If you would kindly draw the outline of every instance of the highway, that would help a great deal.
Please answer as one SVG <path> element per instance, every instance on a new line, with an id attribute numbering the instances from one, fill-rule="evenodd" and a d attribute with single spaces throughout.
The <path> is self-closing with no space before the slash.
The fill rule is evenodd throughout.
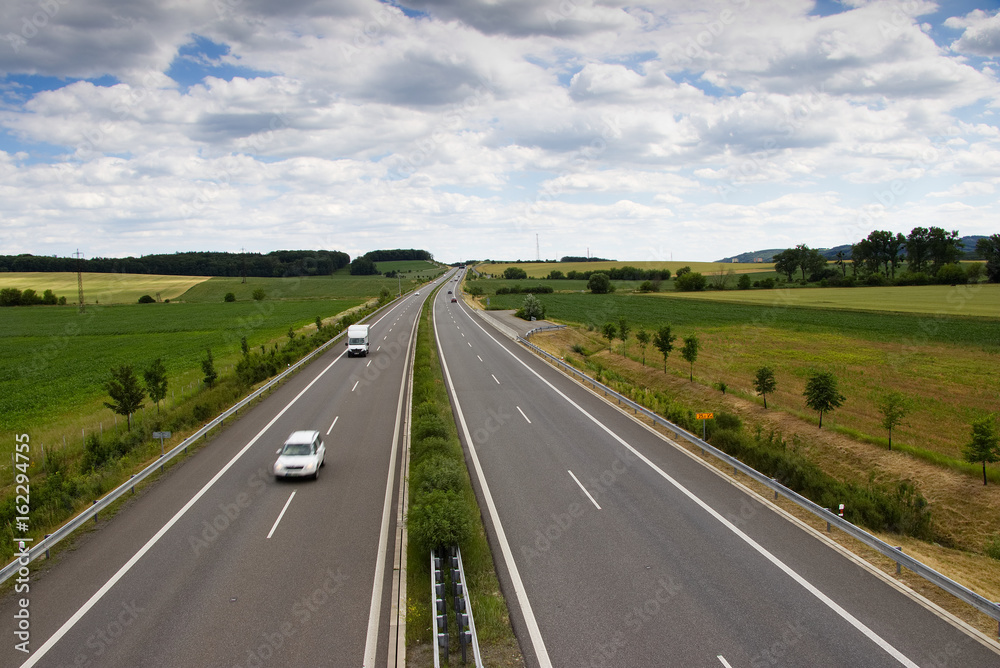
<path id="1" fill-rule="evenodd" d="M 402 449 L 402 420 L 408 396 L 409 353 L 424 296 L 409 295 L 371 318 L 371 351 L 367 358 L 347 358 L 343 343 L 337 343 L 195 453 L 141 493 L 111 519 L 100 518 L 99 530 L 81 539 L 72 551 L 61 554 L 50 569 L 36 561 L 30 591 L 32 654 L 27 658 L 9 643 L 0 650 L 0 666 L 385 666 L 387 657 L 392 563 L 384 558 L 392 551 Z M 276 481 L 270 472 L 277 450 L 290 432 L 305 429 L 320 430 L 327 445 L 326 463 L 317 480 Z M 13 620 L 15 598 L 9 593 L 0 604 L 0 614 Z"/>
<path id="2" fill-rule="evenodd" d="M 552 369 L 470 313 L 467 306 L 441 293 L 434 303 L 435 326 L 449 384 L 499 573 L 525 657 L 529 666 L 700 666 L 704 667 L 783 666 L 998 666 L 1000 654 L 797 525 L 617 409 Z"/>

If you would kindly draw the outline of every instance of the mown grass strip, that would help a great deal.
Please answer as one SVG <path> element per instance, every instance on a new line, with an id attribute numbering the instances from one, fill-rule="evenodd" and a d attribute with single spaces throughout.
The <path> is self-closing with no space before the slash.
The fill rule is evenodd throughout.
<path id="1" fill-rule="evenodd" d="M 408 526 L 407 581 L 407 663 L 411 666 L 432 666 L 432 632 L 429 549 L 458 543 L 461 548 L 469 593 L 484 661 L 489 666 L 523 666 L 523 660 L 511 626 L 506 602 L 500 590 L 489 545 L 459 439 L 441 369 L 431 317 L 433 294 L 425 303 L 418 330 L 414 367 Z M 450 644 L 453 662 L 459 663 L 460 651 L 456 635 Z M 448 626 L 454 637 L 454 623 Z"/>

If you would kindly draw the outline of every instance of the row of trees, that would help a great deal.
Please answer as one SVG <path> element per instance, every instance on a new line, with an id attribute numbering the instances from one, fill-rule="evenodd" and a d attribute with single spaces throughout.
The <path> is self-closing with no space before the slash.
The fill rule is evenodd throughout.
<path id="1" fill-rule="evenodd" d="M 828 268 L 828 261 L 819 250 L 810 248 L 803 243 L 774 255 L 775 270 L 793 280 L 797 272 L 803 280 L 818 281 L 826 279 L 836 284 L 836 279 L 846 279 L 849 259 L 852 278 L 883 277 L 888 280 L 897 281 L 897 271 L 905 263 L 908 276 L 900 276 L 897 282 L 916 284 L 931 282 L 947 283 L 966 282 L 971 279 L 978 281 L 984 271 L 989 282 L 1000 282 L 1000 233 L 979 239 L 976 244 L 976 253 L 986 261 L 986 265 L 971 265 L 967 271 L 957 265 L 965 252 L 957 231 L 948 232 L 941 227 L 914 227 L 908 235 L 882 230 L 872 231 L 866 238 L 852 245 L 849 258 L 843 251 L 838 251 L 834 261 L 836 269 Z"/>
<path id="2" fill-rule="evenodd" d="M 972 421 L 972 440 L 963 448 L 963 456 L 969 463 L 981 463 L 983 467 L 983 483 L 987 485 L 986 464 L 1000 461 L 1000 436 L 994 415 L 987 415 Z M 819 413 L 819 428 L 822 428 L 824 415 L 842 406 L 847 397 L 839 390 L 838 382 L 833 373 L 826 371 L 814 371 L 809 376 L 803 394 L 806 406 Z M 905 419 L 914 406 L 906 396 L 896 390 L 889 390 L 876 399 L 876 406 L 882 418 L 881 424 L 888 432 L 890 451 L 892 447 L 892 433 L 895 428 L 905 424 Z M 670 325 L 665 325 L 652 332 L 641 328 L 634 334 L 642 352 L 642 364 L 645 365 L 645 350 L 651 344 L 662 354 L 664 374 L 668 357 L 674 349 L 677 336 L 673 333 Z M 777 380 L 773 369 L 765 364 L 756 370 L 752 383 L 755 392 L 762 397 L 766 410 L 768 397 L 777 390 Z M 602 336 L 608 340 L 609 351 L 614 340 L 618 339 L 622 341 L 621 355 L 627 355 L 627 342 L 632 329 L 626 318 L 622 317 L 616 322 L 606 322 L 601 329 Z M 698 336 L 693 334 L 683 338 L 683 345 L 679 351 L 682 358 L 689 363 L 689 382 L 693 380 L 693 365 L 697 359 L 701 346 Z M 726 384 L 719 384 L 724 393 Z"/>
<path id="3" fill-rule="evenodd" d="M 651 332 L 641 328 L 634 333 L 642 352 L 642 363 L 645 364 L 645 351 L 650 343 L 663 355 L 663 369 L 666 374 L 666 364 L 668 356 L 675 348 L 674 343 L 678 336 L 673 333 L 670 325 L 664 325 L 655 331 Z M 626 356 L 628 338 L 632 331 L 631 325 L 625 317 L 621 317 L 617 323 L 608 322 L 603 325 L 600 333 L 609 341 L 609 349 L 614 339 L 620 339 L 622 343 L 622 355 Z M 700 340 L 695 333 L 682 338 L 683 345 L 680 349 L 681 357 L 690 364 L 689 380 L 693 381 L 693 365 L 697 359 L 700 349 Z"/>
<path id="4" fill-rule="evenodd" d="M 894 279 L 896 270 L 905 260 L 908 270 L 912 273 L 923 273 L 934 276 L 946 265 L 957 264 L 963 254 L 963 245 L 956 230 L 949 232 L 941 228 L 932 226 L 928 228 L 914 227 L 908 235 L 882 230 L 875 230 L 864 239 L 852 245 L 851 255 L 853 271 L 862 271 L 870 274 L 879 273 Z"/>
<path id="5" fill-rule="evenodd" d="M 125 364 L 111 369 L 109 380 L 105 384 L 105 388 L 112 400 L 104 404 L 115 413 L 126 417 L 128 429 L 131 432 L 131 416 L 143 407 L 147 395 L 156 405 L 159 413 L 159 404 L 166 396 L 168 382 L 165 366 L 161 358 L 156 358 L 142 374 L 143 382 L 141 383 L 132 365 Z M 217 376 L 212 365 L 211 351 L 208 351 L 208 363 L 211 369 L 213 383 Z"/>
<path id="6" fill-rule="evenodd" d="M 981 416 L 971 423 L 972 438 L 961 451 L 966 462 L 982 464 L 983 484 L 987 485 L 986 464 L 1000 461 L 1000 434 L 997 429 L 996 418 L 993 414 Z M 814 372 L 809 376 L 804 393 L 808 407 L 819 412 L 819 426 L 821 429 L 823 414 L 840 407 L 846 398 L 839 390 L 835 376 L 829 372 Z M 913 410 L 913 403 L 903 394 L 894 389 L 882 394 L 875 402 L 881 418 L 881 426 L 888 431 L 888 448 L 892 450 L 892 433 L 895 428 L 906 424 L 904 418 Z M 756 371 L 753 381 L 754 391 L 763 398 L 765 410 L 767 407 L 766 396 L 775 392 L 777 385 L 774 372 L 769 366 L 762 366 Z"/>
<path id="7" fill-rule="evenodd" d="M 392 249 L 388 250 L 375 250 L 365 253 L 363 257 L 375 262 L 403 261 L 414 260 L 433 261 L 433 255 L 429 252 L 425 250 L 413 249 Z"/>
<path id="8" fill-rule="evenodd" d="M 42 295 L 38 295 L 36 291 L 30 288 L 23 291 L 17 288 L 4 288 L 0 290 L 0 307 L 66 304 L 66 296 L 57 297 L 52 290 L 45 290 Z"/>
<path id="9" fill-rule="evenodd" d="M 294 251 L 275 251 L 268 253 L 191 252 L 147 255 L 139 257 L 78 259 L 30 255 L 0 256 L 0 271 L 27 272 L 75 272 L 79 269 L 86 272 L 105 273 L 223 276 L 277 277 L 311 275 L 328 275 L 349 264 L 351 257 L 344 252 L 321 250 L 298 250 Z"/>

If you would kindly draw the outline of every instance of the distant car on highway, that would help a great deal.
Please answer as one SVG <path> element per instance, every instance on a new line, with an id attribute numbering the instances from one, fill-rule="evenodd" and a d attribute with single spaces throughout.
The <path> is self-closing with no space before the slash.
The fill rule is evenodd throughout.
<path id="1" fill-rule="evenodd" d="M 457 302 L 457 298 L 453 297 L 451 300 L 452 303 L 456 303 Z"/>
<path id="2" fill-rule="evenodd" d="M 448 294 L 452 294 L 452 290 L 448 290 Z"/>
<path id="3" fill-rule="evenodd" d="M 278 458 L 273 467 L 273 471 L 276 478 L 291 477 L 307 477 L 318 478 L 319 469 L 325 465 L 325 446 L 318 431 L 303 430 L 294 432 L 287 438 L 282 448 L 277 451 Z"/>

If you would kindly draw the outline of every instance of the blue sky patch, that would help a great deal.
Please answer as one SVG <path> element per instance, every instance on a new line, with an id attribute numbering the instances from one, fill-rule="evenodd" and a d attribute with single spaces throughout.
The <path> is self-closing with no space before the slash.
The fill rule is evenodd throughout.
<path id="1" fill-rule="evenodd" d="M 273 76 L 273 73 L 235 65 L 222 61 L 222 57 L 230 55 L 230 46 L 219 44 L 195 34 L 192 42 L 180 48 L 177 55 L 166 72 L 168 76 L 186 89 L 203 82 L 206 77 L 213 77 L 229 81 L 237 77 L 252 78 Z"/>

